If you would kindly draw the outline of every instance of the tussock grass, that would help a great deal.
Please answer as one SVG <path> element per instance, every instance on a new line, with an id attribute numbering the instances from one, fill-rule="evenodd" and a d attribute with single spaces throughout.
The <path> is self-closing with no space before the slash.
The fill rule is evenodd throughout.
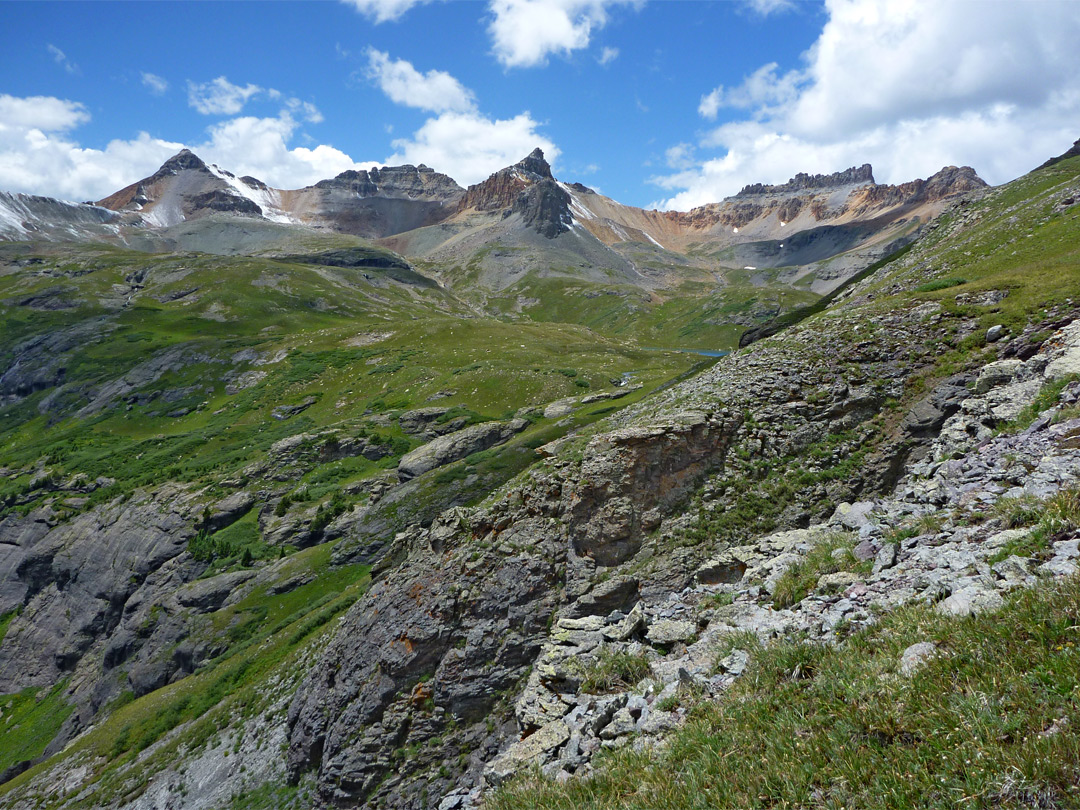
<path id="1" fill-rule="evenodd" d="M 1012 555 L 1027 557 L 1044 553 L 1052 541 L 1080 529 L 1080 487 L 1065 488 L 1045 499 L 1027 495 L 1014 498 L 1002 497 L 993 505 L 991 512 L 1008 528 L 1032 528 L 1028 534 L 1005 544 L 996 554 L 988 559 L 991 564 L 1003 560 Z"/>
<path id="2" fill-rule="evenodd" d="M 700 704 L 666 749 L 637 752 L 627 748 L 597 758 L 595 775 L 560 786 L 533 771 L 500 790 L 488 803 L 495 810 L 673 810 L 677 808 L 842 808 L 883 809 L 981 807 L 1077 807 L 1080 797 L 1080 578 L 1013 595 L 997 614 L 961 619 L 940 616 L 927 606 L 902 609 L 835 648 L 795 641 L 778 642 L 754 653 L 749 669 L 722 701 Z M 908 645 L 930 639 L 941 653 L 908 678 L 898 674 L 898 659 Z"/>
<path id="3" fill-rule="evenodd" d="M 826 535 L 819 539 L 806 556 L 793 564 L 778 580 L 773 596 L 774 604 L 778 607 L 788 607 L 799 602 L 814 590 L 821 576 L 842 571 L 868 570 L 867 564 L 858 562 L 853 553 L 854 542 L 851 536 L 844 533 L 837 532 Z"/>
<path id="4" fill-rule="evenodd" d="M 634 655 L 625 651 L 615 651 L 605 647 L 600 652 L 595 662 L 581 667 L 581 690 L 586 693 L 597 694 L 613 691 L 619 688 L 628 688 L 634 686 L 650 674 L 649 660 L 642 655 Z"/>

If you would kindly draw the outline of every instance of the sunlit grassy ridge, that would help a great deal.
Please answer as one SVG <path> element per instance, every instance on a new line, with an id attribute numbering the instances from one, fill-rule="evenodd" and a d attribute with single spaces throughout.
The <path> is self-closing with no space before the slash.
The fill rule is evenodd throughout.
<path id="1" fill-rule="evenodd" d="M 899 610 L 833 648 L 792 638 L 753 648 L 751 668 L 721 700 L 700 702 L 687 724 L 660 749 L 611 751 L 594 760 L 595 772 L 562 785 L 533 772 L 495 794 L 489 805 L 499 810 L 541 808 L 725 808 L 1078 807 L 1080 800 L 1080 580 L 1075 578 L 1012 596 L 1001 611 L 985 616 L 954 620 L 921 605 Z M 1080 206 L 1061 204 L 1076 194 L 1080 157 L 1025 176 L 947 214 L 929 235 L 854 289 L 848 299 L 807 319 L 799 328 L 813 330 L 817 319 L 833 319 L 856 340 L 872 340 L 879 314 L 931 304 L 911 317 L 945 316 L 943 334 L 928 346 L 928 364 L 908 385 L 902 402 L 893 402 L 868 424 L 874 434 L 884 431 L 940 377 L 996 359 L 996 347 L 985 343 L 986 328 L 1001 323 L 1012 334 L 1046 319 L 1049 309 L 1080 303 Z M 810 478 L 794 459 L 781 459 L 761 470 L 760 481 L 733 480 L 726 509 L 688 532 L 687 544 L 709 537 L 734 539 L 770 531 L 775 515 Z M 934 641 L 940 654 L 910 678 L 899 674 L 899 658 L 910 644 Z M 842 475 L 862 462 L 874 443 L 837 435 L 831 445 L 849 447 L 835 469 Z M 1052 508 L 1040 503 L 1033 514 L 1003 518 L 1038 523 Z M 792 574 L 790 601 L 799 597 L 797 571 Z"/>
<path id="2" fill-rule="evenodd" d="M 1017 595 L 996 615 L 964 619 L 949 619 L 925 607 L 900 610 L 835 649 L 793 639 L 753 650 L 750 668 L 720 703 L 701 703 L 664 749 L 636 752 L 627 747 L 598 759 L 595 775 L 560 786 L 534 773 L 496 795 L 489 805 L 497 810 L 613 808 L 651 810 L 674 808 L 837 808 L 1074 807 L 1080 800 L 1080 581 L 1074 580 Z M 899 659 L 906 646 L 925 641 L 936 643 L 939 655 L 910 677 L 899 674 Z"/>

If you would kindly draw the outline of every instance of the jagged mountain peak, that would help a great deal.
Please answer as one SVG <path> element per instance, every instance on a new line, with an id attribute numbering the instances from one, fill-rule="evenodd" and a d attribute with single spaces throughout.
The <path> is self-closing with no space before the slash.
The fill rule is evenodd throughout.
<path id="1" fill-rule="evenodd" d="M 550 165 L 545 158 L 543 151 L 538 146 L 527 156 L 515 164 L 513 168 L 517 168 L 542 177 L 553 179 Z"/>
<path id="2" fill-rule="evenodd" d="M 552 238 L 568 230 L 572 217 L 569 209 L 570 197 L 559 185 L 553 176 L 541 149 L 537 147 L 527 156 L 511 166 L 499 170 L 482 182 L 469 187 L 459 205 L 459 210 L 496 211 L 521 214 L 525 224 L 548 238 Z"/>

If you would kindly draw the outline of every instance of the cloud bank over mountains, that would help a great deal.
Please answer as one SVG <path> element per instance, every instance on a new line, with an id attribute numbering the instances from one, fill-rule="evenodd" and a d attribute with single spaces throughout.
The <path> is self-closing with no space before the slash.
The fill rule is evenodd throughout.
<path id="1" fill-rule="evenodd" d="M 972 164 L 993 184 L 1013 178 L 1076 137 L 1080 91 L 1080 15 L 1072 2 L 1005 3 L 937 2 L 933 0 L 827 0 L 828 19 L 818 39 L 805 55 L 803 69 L 781 73 L 776 63 L 767 63 L 733 87 L 717 86 L 702 96 L 698 111 L 704 121 L 715 121 L 723 111 L 740 110 L 746 113 L 702 133 L 695 146 L 714 155 L 669 175 L 654 177 L 654 183 L 674 194 L 657 205 L 681 210 L 718 199 L 749 182 L 781 183 L 798 172 L 829 172 L 865 162 L 873 162 L 879 182 L 902 182 L 961 160 Z"/>
<path id="2" fill-rule="evenodd" d="M 1074 0 L 1042 0 L 1026 3 L 937 0 L 825 0 L 819 17 L 786 0 L 742 0 L 740 15 L 758 23 L 770 15 L 802 15 L 822 29 L 792 71 L 767 55 L 739 81 L 721 83 L 715 59 L 699 72 L 669 78 L 691 89 L 683 114 L 669 121 L 655 143 L 634 145 L 642 153 L 637 181 L 657 190 L 656 207 L 683 210 L 720 199 L 750 182 L 782 183 L 797 172 L 826 173 L 871 161 L 879 182 L 899 182 L 930 174 L 947 164 L 969 163 L 993 184 L 1009 180 L 1075 140 L 1080 100 L 1080 19 Z M 564 60 L 582 74 L 591 71 L 632 81 L 641 57 L 615 36 L 646 7 L 688 14 L 687 8 L 642 0 L 491 0 L 475 5 L 475 32 L 491 50 L 477 55 L 491 66 L 490 74 L 467 85 L 449 71 L 438 50 L 409 58 L 369 45 L 358 52 L 360 86 L 376 89 L 402 113 L 372 130 L 387 133 L 379 148 L 326 142 L 316 127 L 328 115 L 339 122 L 357 113 L 339 101 L 302 99 L 275 89 L 259 76 L 186 77 L 136 70 L 132 84 L 150 102 L 198 112 L 195 142 L 182 143 L 154 134 L 151 120 L 107 142 L 81 143 L 98 108 L 77 90 L 89 63 L 80 53 L 81 70 L 54 44 L 46 51 L 68 83 L 58 95 L 0 95 L 0 189 L 45 194 L 76 200 L 97 199 L 149 173 L 184 145 L 233 172 L 255 176 L 279 188 L 301 187 L 349 169 L 399 163 L 425 163 L 467 186 L 540 146 L 554 164 L 567 149 L 552 133 L 560 122 L 549 101 L 541 117 L 530 94 L 491 105 L 496 83 Z M 342 0 L 359 13 L 351 16 L 368 31 L 423 24 L 423 13 L 441 0 Z M 626 137 L 609 117 L 592 122 L 613 140 Z M 570 165 L 594 165 L 603 154 L 566 154 Z M 551 91 L 570 95 L 578 90 L 570 85 Z M 643 116 L 650 108 L 636 99 Z"/>

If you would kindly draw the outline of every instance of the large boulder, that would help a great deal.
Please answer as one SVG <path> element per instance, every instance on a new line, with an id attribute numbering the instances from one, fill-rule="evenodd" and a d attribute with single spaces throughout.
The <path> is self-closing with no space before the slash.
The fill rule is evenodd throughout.
<path id="1" fill-rule="evenodd" d="M 498 422 L 490 422 L 472 426 L 448 435 L 437 438 L 403 456 L 398 465 L 398 475 L 401 481 L 407 481 L 424 473 L 503 443 L 527 426 L 528 422 L 522 419 L 515 419 L 508 423 Z"/>

